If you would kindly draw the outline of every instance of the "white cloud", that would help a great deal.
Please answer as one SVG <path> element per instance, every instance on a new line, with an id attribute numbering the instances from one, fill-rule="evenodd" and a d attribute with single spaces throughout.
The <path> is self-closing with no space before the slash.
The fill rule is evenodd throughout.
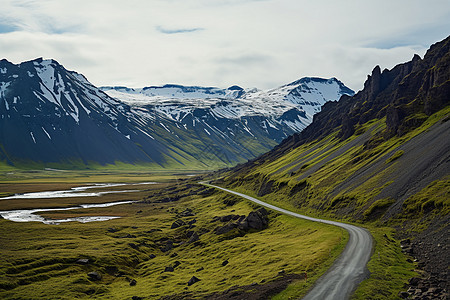
<path id="1" fill-rule="evenodd" d="M 411 59 L 414 53 L 423 54 L 430 44 L 446 37 L 450 31 L 450 8 L 447 0 L 421 1 L 417 0 L 377 1 L 355 0 L 340 1 L 272 0 L 98 0 L 94 1 L 44 0 L 35 1 L 0 0 L 2 9 L 0 13 L 0 53 L 9 60 L 16 63 L 38 57 L 54 58 L 68 68 L 84 74 L 96 85 L 123 85 L 135 87 L 168 83 L 211 85 L 224 87 L 236 84 L 246 87 L 272 88 L 304 76 L 337 77 L 354 90 L 360 89 L 366 77 L 376 64 L 385 69 Z"/>

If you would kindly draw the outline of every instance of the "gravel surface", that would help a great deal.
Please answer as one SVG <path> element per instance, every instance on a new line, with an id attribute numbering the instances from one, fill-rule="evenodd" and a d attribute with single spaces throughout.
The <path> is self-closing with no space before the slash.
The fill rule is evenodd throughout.
<path id="1" fill-rule="evenodd" d="M 346 229 L 349 233 L 349 240 L 343 252 L 326 274 L 322 276 L 304 298 L 309 300 L 316 299 L 320 300 L 331 299 L 335 300 L 344 299 L 348 299 L 359 283 L 368 277 L 369 273 L 366 266 L 370 258 L 373 244 L 372 238 L 369 232 L 362 228 L 353 225 L 310 217 L 299 214 L 274 206 L 244 194 L 206 183 L 202 182 L 203 185 L 219 189 L 226 192 L 234 194 L 271 209 L 291 216 L 317 222 L 334 225 Z"/>

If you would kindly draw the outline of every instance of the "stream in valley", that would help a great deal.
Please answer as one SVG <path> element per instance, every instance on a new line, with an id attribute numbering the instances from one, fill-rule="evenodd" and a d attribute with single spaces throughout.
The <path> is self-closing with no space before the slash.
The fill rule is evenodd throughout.
<path id="1" fill-rule="evenodd" d="M 4 211 L 0 211 L 0 216 L 8 220 L 16 222 L 40 222 L 47 224 L 57 225 L 61 223 L 77 221 L 83 223 L 98 221 L 105 221 L 113 219 L 120 218 L 116 216 L 84 216 L 60 219 L 47 219 L 38 214 L 39 213 L 53 211 L 61 211 L 82 209 L 95 208 L 101 208 L 124 204 L 133 203 L 137 201 L 121 201 L 119 202 L 115 202 L 96 204 L 83 204 L 76 206 L 64 208 L 45 208 L 25 209 Z M 90 197 L 101 196 L 107 194 L 136 192 L 141 190 L 115 190 L 88 192 L 87 190 L 94 189 L 110 188 L 120 186 L 130 186 L 156 184 L 156 182 L 143 182 L 141 183 L 128 184 L 126 183 L 115 183 L 95 184 L 87 186 L 75 187 L 68 190 L 36 192 L 12 195 L 7 197 L 0 198 L 0 200 L 21 199 L 40 199 L 57 198 L 80 197 Z"/>

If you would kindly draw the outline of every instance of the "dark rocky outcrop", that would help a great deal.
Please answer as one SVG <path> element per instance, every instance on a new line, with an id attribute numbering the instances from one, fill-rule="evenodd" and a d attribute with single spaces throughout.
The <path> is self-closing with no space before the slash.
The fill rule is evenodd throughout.
<path id="1" fill-rule="evenodd" d="M 300 280 L 304 279 L 304 275 L 292 274 L 283 274 L 282 276 L 278 276 L 266 282 L 265 279 L 259 283 L 254 282 L 248 285 L 236 286 L 230 287 L 224 291 L 208 294 L 202 297 L 203 299 L 214 300 L 252 300 L 271 299 L 272 296 L 277 294 L 286 289 L 289 284 L 296 280 Z M 170 300 L 193 299 L 195 298 L 195 291 L 187 291 L 176 294 L 170 295 L 162 297 L 161 300 Z"/>
<path id="2" fill-rule="evenodd" d="M 249 214 L 240 224 L 241 227 L 245 230 L 252 229 L 261 230 L 267 227 L 268 223 L 268 213 L 266 209 L 265 208 L 261 208 L 257 210 L 249 213 Z"/>
<path id="3" fill-rule="evenodd" d="M 185 210 L 177 214 L 177 216 L 181 218 L 182 217 L 184 217 L 195 216 L 195 215 L 192 210 L 193 209 L 187 208 Z"/>
<path id="4" fill-rule="evenodd" d="M 428 116 L 449 104 L 450 86 L 450 36 L 446 39 L 431 46 L 422 60 L 417 54 L 411 61 L 396 66 L 390 70 L 381 70 L 379 66 L 375 67 L 364 84 L 364 89 L 352 96 L 343 95 L 339 101 L 331 101 L 324 104 L 320 112 L 314 115 L 313 122 L 301 132 L 288 137 L 272 150 L 256 159 L 250 161 L 246 164 L 238 165 L 233 171 L 244 171 L 255 163 L 279 157 L 291 149 L 299 146 L 304 143 L 325 137 L 340 127 L 340 138 L 344 139 L 353 134 L 355 127 L 372 119 L 387 117 L 386 124 L 385 137 L 396 135 L 400 136 L 421 125 L 423 121 L 421 113 Z M 270 189 L 268 185 L 259 192 L 263 194 Z"/>
<path id="5" fill-rule="evenodd" d="M 183 220 L 179 219 L 175 221 L 174 221 L 172 225 L 171 224 L 171 229 L 174 229 L 185 225 L 186 224 Z"/>
<path id="6" fill-rule="evenodd" d="M 449 236 L 448 233 L 450 229 L 450 216 L 446 216 L 441 218 L 437 218 L 433 220 L 429 227 L 422 232 L 414 236 L 414 239 L 405 239 L 401 241 L 400 245 L 404 253 L 414 258 L 417 263 L 417 268 L 421 270 L 422 277 L 414 277 L 409 279 L 409 287 L 407 291 L 412 298 L 422 299 L 448 299 L 450 287 L 449 273 L 448 268 L 450 259 L 448 255 Z"/>
<path id="7" fill-rule="evenodd" d="M 212 220 L 214 221 L 229 222 L 222 226 L 217 227 L 214 231 L 217 235 L 225 234 L 236 228 L 241 231 L 245 232 L 252 229 L 255 230 L 261 230 L 267 227 L 268 223 L 268 213 L 265 208 L 261 208 L 257 210 L 250 212 L 248 216 L 230 215 L 220 217 L 216 217 Z"/>
<path id="8" fill-rule="evenodd" d="M 188 281 L 187 285 L 190 286 L 196 283 L 197 282 L 201 281 L 200 279 L 194 276 Z"/>
<path id="9" fill-rule="evenodd" d="M 163 241 L 158 241 L 157 244 L 161 245 L 160 248 L 161 251 L 164 252 L 170 251 L 170 250 L 174 248 L 174 242 L 172 240 L 168 239 L 164 239 Z"/>
<path id="10" fill-rule="evenodd" d="M 95 271 L 91 272 L 90 272 L 87 274 L 89 279 L 93 281 L 98 281 L 102 279 L 102 275 L 99 273 Z"/>
<path id="11" fill-rule="evenodd" d="M 134 243 L 128 243 L 128 247 L 129 246 L 134 249 L 137 250 L 139 250 L 139 245 L 138 245 Z"/>
<path id="12" fill-rule="evenodd" d="M 195 231 L 190 237 L 187 243 L 189 243 L 187 244 L 193 243 L 197 241 L 199 241 L 199 239 L 200 239 L 198 234 Z"/>

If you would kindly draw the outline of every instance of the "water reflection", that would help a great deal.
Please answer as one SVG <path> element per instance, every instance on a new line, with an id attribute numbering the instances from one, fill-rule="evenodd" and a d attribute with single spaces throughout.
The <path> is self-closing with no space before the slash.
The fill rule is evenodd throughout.
<path id="1" fill-rule="evenodd" d="M 101 208 L 124 204 L 133 203 L 137 201 L 122 201 L 120 202 L 115 202 L 96 204 L 84 204 L 77 206 L 65 208 L 42 208 L 4 211 L 0 211 L 0 216 L 8 220 L 16 222 L 41 222 L 45 224 L 51 224 L 56 225 L 61 223 L 77 221 L 83 223 L 98 221 L 105 221 L 113 219 L 120 218 L 116 216 L 87 216 L 59 219 L 47 219 L 36 213 L 52 211 L 60 211 L 81 209 L 94 208 Z M 97 188 L 105 188 L 121 186 L 157 184 L 154 182 L 143 182 L 141 183 L 128 184 L 126 183 L 115 183 L 95 184 L 87 186 L 77 187 L 71 188 L 70 190 L 56 191 L 35 192 L 22 194 L 18 194 L 11 196 L 0 198 L 0 200 L 15 199 L 33 199 L 56 198 L 79 197 L 88 197 L 99 196 L 107 194 L 116 193 L 136 192 L 140 190 L 126 190 L 91 192 L 86 192 L 86 190 Z"/>
<path id="2" fill-rule="evenodd" d="M 54 191 L 34 192 L 30 193 L 18 194 L 12 196 L 4 197 L 0 198 L 0 200 L 19 199 L 39 199 L 56 198 L 79 197 L 88 197 L 99 196 L 114 193 L 135 192 L 140 190 L 132 190 L 112 191 L 90 192 L 83 192 L 89 189 L 100 188 L 114 187 L 121 186 L 156 184 L 156 182 L 145 182 L 141 183 L 130 184 L 122 183 L 114 183 L 96 184 L 87 186 L 77 187 L 71 188 L 70 190 Z"/>

